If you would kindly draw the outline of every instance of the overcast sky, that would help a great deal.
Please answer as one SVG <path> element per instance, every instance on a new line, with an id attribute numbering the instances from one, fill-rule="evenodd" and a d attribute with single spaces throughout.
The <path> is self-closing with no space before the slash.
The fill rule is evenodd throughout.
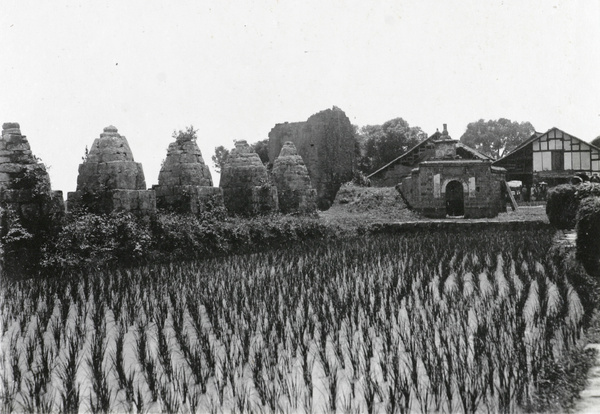
<path id="1" fill-rule="evenodd" d="M 22 1 L 2 0 L 0 4 L 0 122 L 19 122 L 35 153 L 48 165 L 54 190 L 74 191 L 80 158 L 107 125 L 114 125 L 127 137 L 137 162 L 142 162 L 148 187 L 157 183 L 158 173 L 173 131 L 192 124 L 198 130 L 198 143 L 208 165 L 217 145 L 233 147 L 233 140 L 245 139 L 251 143 L 265 138 L 276 123 L 306 120 L 312 114 L 335 105 L 343 109 L 354 125 L 379 124 L 399 116 L 430 134 L 447 122 L 451 137 L 460 138 L 469 122 L 505 117 L 515 121 L 530 121 L 539 132 L 556 126 L 588 142 L 600 134 L 600 0 L 560 1 L 429 1 L 417 0 L 375 1 L 150 1 Z"/>

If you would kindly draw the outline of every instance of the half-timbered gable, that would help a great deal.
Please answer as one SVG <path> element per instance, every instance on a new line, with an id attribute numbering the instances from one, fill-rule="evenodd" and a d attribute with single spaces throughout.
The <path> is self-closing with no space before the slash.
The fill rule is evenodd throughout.
<path id="1" fill-rule="evenodd" d="M 494 162 L 495 166 L 504 167 L 507 171 L 507 180 L 520 180 L 527 187 L 540 182 L 546 182 L 551 186 L 566 182 L 577 173 L 585 173 L 589 176 L 600 173 L 600 149 L 557 128 L 552 128 L 545 133 L 536 133 L 529 139 L 509 154 Z"/>

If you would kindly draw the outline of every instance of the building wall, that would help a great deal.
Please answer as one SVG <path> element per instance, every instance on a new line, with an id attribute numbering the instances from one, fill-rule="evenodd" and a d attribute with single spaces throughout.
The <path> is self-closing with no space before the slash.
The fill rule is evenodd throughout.
<path id="1" fill-rule="evenodd" d="M 558 130 L 551 130 L 532 143 L 533 151 L 533 172 L 558 171 L 600 173 L 600 151 L 581 141 L 570 136 L 570 135 Z"/>
<path id="2" fill-rule="evenodd" d="M 466 161 L 460 162 L 454 161 L 446 162 L 423 162 L 418 169 L 413 170 L 411 176 L 406 178 L 402 182 L 401 191 L 411 207 L 428 217 L 440 218 L 446 216 L 446 186 L 453 180 L 459 181 L 463 187 L 463 194 L 465 218 L 493 217 L 503 210 L 504 200 L 501 186 L 505 178 L 503 170 L 493 170 L 490 162 L 470 162 Z"/>

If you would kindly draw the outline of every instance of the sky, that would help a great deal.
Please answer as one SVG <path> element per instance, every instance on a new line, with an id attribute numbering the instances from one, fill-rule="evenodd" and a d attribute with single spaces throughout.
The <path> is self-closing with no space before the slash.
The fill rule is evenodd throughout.
<path id="1" fill-rule="evenodd" d="M 148 187 L 155 184 L 173 132 L 191 125 L 198 130 L 197 142 L 218 183 L 211 159 L 217 145 L 233 148 L 233 140 L 246 140 L 251 143 L 267 138 L 275 123 L 302 121 L 317 112 L 337 105 L 358 126 L 377 124 L 399 117 L 431 134 L 445 122 L 452 137 L 458 139 L 471 121 L 503 118 L 531 122 L 538 132 L 557 127 L 587 142 L 600 135 L 600 0 L 538 1 L 423 0 L 367 1 L 308 0 L 198 1 L 171 0 L 67 1 L 1 0 L 0 5 L 0 122 L 19 122 L 23 134 L 27 136 L 33 151 L 48 167 L 54 190 L 75 191 L 78 167 L 86 150 L 108 125 L 114 125 L 127 139 L 137 162 L 142 162 Z"/>

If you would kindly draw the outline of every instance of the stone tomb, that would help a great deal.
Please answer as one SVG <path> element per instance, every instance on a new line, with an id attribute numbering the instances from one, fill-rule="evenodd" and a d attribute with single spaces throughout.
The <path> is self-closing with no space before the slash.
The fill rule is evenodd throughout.
<path id="1" fill-rule="evenodd" d="M 152 214 L 156 209 L 156 199 L 154 191 L 147 190 L 143 171 L 141 163 L 135 163 L 131 150 L 125 137 L 119 134 L 117 128 L 113 126 L 107 126 L 100 137 L 94 140 L 93 144 L 83 163 L 79 167 L 76 191 L 68 193 L 68 210 L 72 211 L 79 208 L 85 208 L 92 213 L 105 214 L 115 211 L 127 211 L 143 215 Z"/>
<path id="2" fill-rule="evenodd" d="M 51 191 L 49 176 L 43 164 L 38 161 L 32 153 L 27 137 L 22 135 L 19 123 L 4 123 L 2 127 L 2 134 L 0 140 L 0 206 L 10 209 L 17 213 L 25 225 L 36 226 L 37 220 L 64 215 L 64 203 L 61 191 Z"/>
<path id="3" fill-rule="evenodd" d="M 277 188 L 278 198 L 280 211 L 285 214 L 294 213 L 310 214 L 316 211 L 316 191 L 312 188 L 309 174 L 302 158 L 298 153 L 294 144 L 290 140 L 284 144 L 279 155 L 275 160 L 273 165 L 272 174 L 273 181 Z"/>
<path id="4" fill-rule="evenodd" d="M 267 170 L 257 153 L 252 150 L 246 141 L 238 141 L 222 169 L 220 183 L 220 187 L 223 191 L 224 204 L 230 214 L 249 216 L 264 214 L 278 211 L 277 188 L 270 184 Z"/>
<path id="5" fill-rule="evenodd" d="M 213 186 L 212 178 L 209 168 L 205 163 L 200 150 L 195 140 L 185 135 L 180 135 L 175 142 L 170 143 L 167 152 L 167 156 L 161 168 L 158 179 L 159 184 L 152 187 L 156 193 L 157 207 L 170 211 L 198 213 L 223 205 L 223 197 L 221 189 Z"/>

